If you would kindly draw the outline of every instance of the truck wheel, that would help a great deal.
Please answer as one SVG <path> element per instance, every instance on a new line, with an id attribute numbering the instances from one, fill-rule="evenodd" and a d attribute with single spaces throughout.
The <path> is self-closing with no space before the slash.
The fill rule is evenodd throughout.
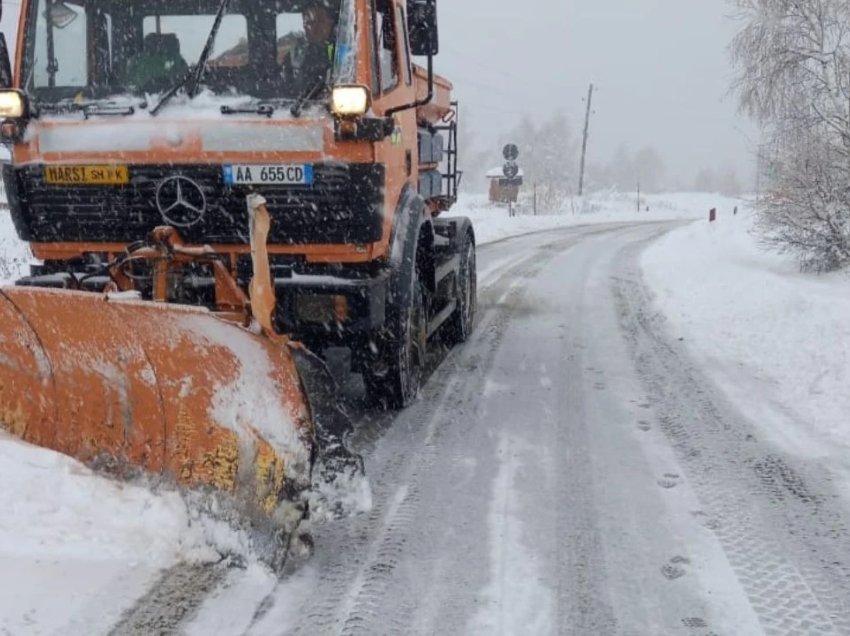
<path id="1" fill-rule="evenodd" d="M 427 319 L 425 311 L 424 293 L 417 274 L 413 277 L 409 305 L 401 310 L 398 318 L 392 326 L 391 335 L 385 339 L 381 346 L 385 364 L 386 372 L 382 374 L 364 373 L 364 383 L 369 397 L 375 404 L 383 404 L 386 408 L 399 409 L 409 406 L 416 398 L 421 384 L 427 351 Z"/>
<path id="2" fill-rule="evenodd" d="M 461 248 L 461 261 L 458 276 L 458 306 L 443 328 L 442 336 L 445 344 L 452 346 L 465 342 L 471 334 L 477 305 L 477 277 L 475 244 L 467 233 Z"/>

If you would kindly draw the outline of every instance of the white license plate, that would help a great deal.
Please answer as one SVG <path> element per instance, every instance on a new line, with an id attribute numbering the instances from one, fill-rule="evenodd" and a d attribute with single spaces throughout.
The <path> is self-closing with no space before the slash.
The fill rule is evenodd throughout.
<path id="1" fill-rule="evenodd" d="M 272 184 L 287 185 L 311 185 L 313 181 L 313 165 L 293 164 L 282 165 L 224 165 L 223 170 L 225 185 L 268 185 Z"/>

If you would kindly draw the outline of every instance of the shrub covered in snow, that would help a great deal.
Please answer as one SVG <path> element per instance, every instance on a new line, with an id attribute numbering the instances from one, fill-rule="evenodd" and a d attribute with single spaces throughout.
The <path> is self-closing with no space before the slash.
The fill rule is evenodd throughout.
<path id="1" fill-rule="evenodd" d="M 850 265 L 850 84 L 850 30 L 850 5 L 844 0 L 733 0 L 747 23 L 732 45 L 732 53 L 739 70 L 737 86 L 742 107 L 762 124 L 766 141 L 761 150 L 762 173 L 768 183 L 768 192 L 757 204 L 758 228 L 766 244 L 796 254 L 804 270 L 831 271 Z"/>

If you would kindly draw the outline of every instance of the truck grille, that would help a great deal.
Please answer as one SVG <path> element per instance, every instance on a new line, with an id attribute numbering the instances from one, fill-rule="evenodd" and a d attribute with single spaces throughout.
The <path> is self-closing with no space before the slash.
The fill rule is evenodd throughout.
<path id="1" fill-rule="evenodd" d="M 244 244 L 249 243 L 249 227 L 244 188 L 225 186 L 221 166 L 178 166 L 130 166 L 130 184 L 123 186 L 91 186 L 45 185 L 42 166 L 22 168 L 14 172 L 15 197 L 9 197 L 17 227 L 23 239 L 36 242 L 130 242 L 144 239 L 155 226 L 168 224 L 156 205 L 156 189 L 165 178 L 179 176 L 190 179 L 202 189 L 206 202 L 206 210 L 200 218 L 188 219 L 193 223 L 179 226 L 180 233 L 189 243 Z M 368 164 L 315 164 L 314 183 L 309 186 L 275 185 L 256 186 L 255 191 L 266 197 L 272 218 L 269 242 L 273 244 L 319 244 L 368 243 L 380 240 L 383 226 L 382 201 L 384 182 L 384 167 Z"/>

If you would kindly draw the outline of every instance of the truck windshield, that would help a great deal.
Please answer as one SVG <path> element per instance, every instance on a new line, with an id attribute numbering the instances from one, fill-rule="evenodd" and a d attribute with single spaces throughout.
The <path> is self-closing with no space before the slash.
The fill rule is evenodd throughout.
<path id="1" fill-rule="evenodd" d="M 25 88 L 38 104 L 98 100 L 127 95 L 146 96 L 161 93 L 180 81 L 198 61 L 214 22 L 221 0 L 34 0 L 28 15 L 23 75 Z M 331 85 L 335 78 L 351 74 L 353 68 L 354 16 L 352 0 L 232 0 L 219 29 L 203 77 L 203 87 L 216 95 L 240 95 L 265 100 L 293 100 L 321 81 Z"/>

